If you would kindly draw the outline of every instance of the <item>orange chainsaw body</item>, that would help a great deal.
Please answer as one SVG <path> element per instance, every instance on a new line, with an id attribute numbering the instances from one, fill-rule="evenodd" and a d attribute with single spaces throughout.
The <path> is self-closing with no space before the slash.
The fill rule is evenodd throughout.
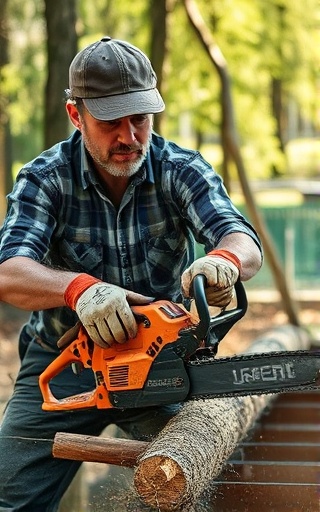
<path id="1" fill-rule="evenodd" d="M 92 342 L 83 327 L 80 328 L 78 338 L 71 342 L 40 376 L 39 383 L 44 401 L 42 406 L 44 410 L 68 410 L 92 407 L 103 408 L 111 408 L 115 406 L 110 400 L 110 393 L 142 389 L 146 384 L 151 366 L 164 347 L 175 342 L 179 337 L 179 333 L 190 330 L 200 322 L 198 316 L 189 312 L 182 306 L 166 300 L 160 300 L 144 306 L 133 306 L 132 310 L 136 318 L 138 326 L 137 336 L 123 344 L 116 343 L 110 347 L 102 348 Z M 50 388 L 50 381 L 64 369 L 74 363 L 78 366 L 91 369 L 94 373 L 97 387 L 91 391 L 59 399 L 54 396 Z"/>

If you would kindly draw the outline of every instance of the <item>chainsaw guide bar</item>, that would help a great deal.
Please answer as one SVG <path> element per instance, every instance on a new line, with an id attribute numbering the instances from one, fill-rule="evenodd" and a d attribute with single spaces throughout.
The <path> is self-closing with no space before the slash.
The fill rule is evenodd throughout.
<path id="1" fill-rule="evenodd" d="M 187 370 L 190 380 L 190 388 L 189 399 L 194 399 L 235 396 L 240 395 L 256 395 L 320 389 L 320 351 L 300 351 L 283 351 L 218 358 L 214 358 L 209 355 L 202 355 L 196 354 L 195 359 L 187 363 Z"/>

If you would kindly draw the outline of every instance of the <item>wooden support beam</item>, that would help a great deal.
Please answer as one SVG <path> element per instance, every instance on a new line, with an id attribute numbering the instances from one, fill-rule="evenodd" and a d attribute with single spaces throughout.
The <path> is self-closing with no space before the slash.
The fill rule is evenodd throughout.
<path id="1" fill-rule="evenodd" d="M 124 439 L 110 438 L 82 435 L 69 433 L 59 432 L 55 435 L 52 452 L 54 457 L 59 458 L 103 463 L 117 465 L 127 467 L 133 467 L 137 464 L 137 459 L 146 449 L 149 443 L 143 441 L 139 441 Z"/>

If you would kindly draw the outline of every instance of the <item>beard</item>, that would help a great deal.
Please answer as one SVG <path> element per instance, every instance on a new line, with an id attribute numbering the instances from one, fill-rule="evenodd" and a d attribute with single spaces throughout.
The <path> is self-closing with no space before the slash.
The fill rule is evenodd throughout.
<path id="1" fill-rule="evenodd" d="M 120 143 L 114 146 L 107 151 L 103 152 L 102 148 L 87 136 L 86 130 L 82 130 L 82 135 L 84 144 L 95 164 L 109 174 L 118 177 L 130 177 L 137 173 L 145 159 L 151 143 L 151 129 L 148 140 L 145 145 L 138 142 L 128 145 Z M 135 160 L 115 162 L 111 159 L 113 154 L 119 154 L 128 155 L 133 152 L 137 152 L 137 156 Z"/>

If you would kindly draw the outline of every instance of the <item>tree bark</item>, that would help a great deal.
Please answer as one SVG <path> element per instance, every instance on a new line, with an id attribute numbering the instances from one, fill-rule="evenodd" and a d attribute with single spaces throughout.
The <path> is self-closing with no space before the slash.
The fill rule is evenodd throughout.
<path id="1" fill-rule="evenodd" d="M 224 157 L 224 167 L 227 168 L 227 161 L 230 155 L 236 166 L 240 182 L 248 211 L 254 225 L 261 238 L 267 260 L 271 269 L 276 287 L 280 293 L 285 311 L 291 324 L 300 325 L 297 305 L 291 296 L 284 272 L 280 262 L 277 250 L 273 242 L 261 213 L 257 207 L 248 180 L 238 141 L 238 137 L 234 115 L 230 81 L 226 61 L 220 49 L 215 42 L 198 9 L 194 0 L 183 0 L 189 20 L 218 74 L 221 84 L 221 104 L 222 130 L 221 134 Z"/>
<path id="2" fill-rule="evenodd" d="M 2 85 L 4 79 L 2 75 L 3 68 L 8 64 L 8 41 L 9 37 L 8 32 L 8 27 L 7 12 L 8 0 L 1 0 L 0 5 L 0 222 L 1 224 L 6 212 L 6 202 L 5 197 L 12 187 L 12 161 L 11 146 L 10 127 L 9 116 L 7 108 L 9 100 L 3 90 Z"/>
<path id="3" fill-rule="evenodd" d="M 64 106 L 64 89 L 68 88 L 68 72 L 71 61 L 75 55 L 77 50 L 77 36 L 75 28 L 76 22 L 76 0 L 45 0 L 45 13 L 47 28 L 47 52 L 48 60 L 47 64 L 48 70 L 47 80 L 45 94 L 45 124 L 44 128 L 45 134 L 45 148 L 51 147 L 52 145 L 68 136 L 69 128 L 68 120 Z"/>
<path id="4" fill-rule="evenodd" d="M 66 433 L 62 432 L 58 432 L 55 436 L 52 452 L 54 457 L 58 458 L 119 465 L 125 467 L 135 467 L 138 456 L 141 455 L 148 445 L 147 442 L 114 438 L 107 438 Z"/>
<path id="5" fill-rule="evenodd" d="M 276 135 L 278 139 L 279 143 L 279 147 L 282 153 L 285 153 L 284 120 L 283 102 L 282 98 L 283 94 L 282 87 L 282 81 L 273 77 L 271 85 L 271 92 L 272 112 L 275 119 L 276 125 Z"/>
<path id="6" fill-rule="evenodd" d="M 149 12 L 151 25 L 150 44 L 150 59 L 157 76 L 157 86 L 160 93 L 162 95 L 163 83 L 164 64 L 167 51 L 166 47 L 167 33 L 167 0 L 151 0 Z M 154 130 L 160 134 L 163 115 L 160 113 L 154 116 Z"/>
<path id="7" fill-rule="evenodd" d="M 261 396 L 225 398 L 187 402 L 177 416 L 172 419 L 141 456 L 134 477 L 134 483 L 139 496 L 146 505 L 151 506 L 162 512 L 178 510 L 185 511 L 195 503 L 198 498 L 207 488 L 210 482 L 217 477 L 239 443 L 244 437 L 268 404 L 272 401 L 275 395 L 261 395 Z M 296 350 L 309 348 L 310 342 L 304 330 L 288 325 L 268 332 L 253 343 L 246 352 L 253 353 L 283 350 Z"/>

